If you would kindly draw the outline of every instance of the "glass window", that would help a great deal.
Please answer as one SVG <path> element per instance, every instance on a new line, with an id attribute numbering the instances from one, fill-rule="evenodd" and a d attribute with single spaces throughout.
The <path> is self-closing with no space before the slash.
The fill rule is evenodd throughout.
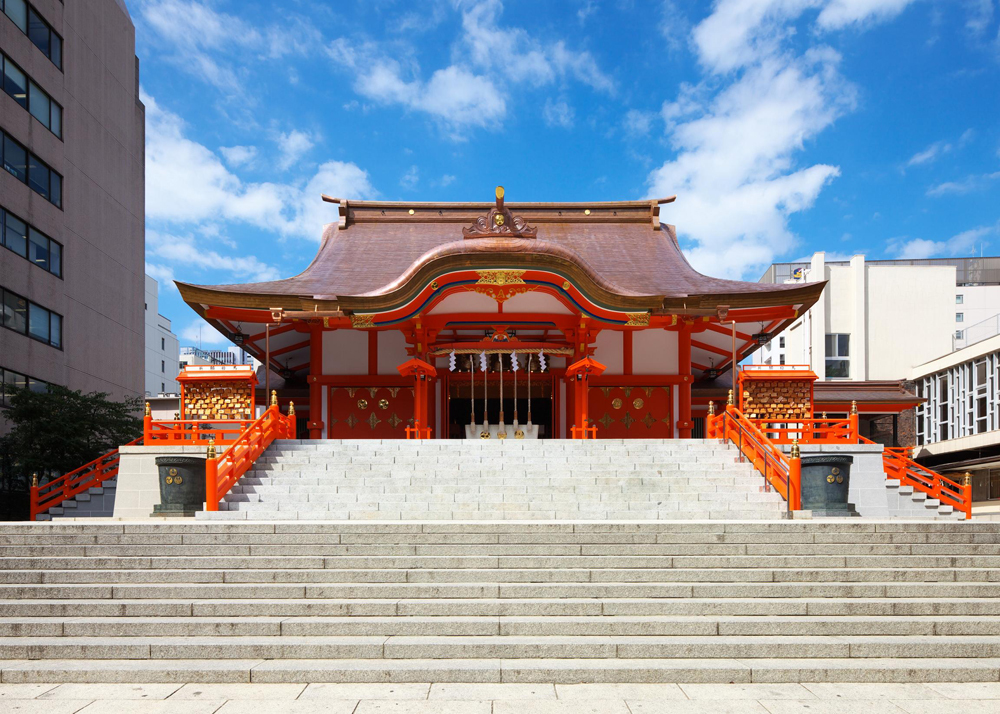
<path id="1" fill-rule="evenodd" d="M 6 247 L 22 257 L 27 257 L 27 228 L 25 223 L 21 221 L 10 213 L 6 213 L 4 231 L 4 243 Z"/>
<path id="2" fill-rule="evenodd" d="M 164 373 L 165 373 L 165 361 L 163 360 L 161 360 L 161 372 Z"/>
<path id="3" fill-rule="evenodd" d="M 27 153 L 24 147 L 19 144 L 8 135 L 4 134 L 3 151 L 3 164 L 5 169 L 21 181 L 27 184 Z"/>
<path id="4" fill-rule="evenodd" d="M 963 322 L 964 320 L 964 314 L 962 313 L 956 313 L 956 322 Z"/>
<path id="5" fill-rule="evenodd" d="M 54 32 L 52 32 L 50 40 L 51 49 L 50 56 L 51 61 L 59 68 L 62 69 L 62 39 Z"/>
<path id="6" fill-rule="evenodd" d="M 826 362 L 826 378 L 849 378 L 849 360 L 827 359 Z"/>
<path id="7" fill-rule="evenodd" d="M 48 238 L 33 228 L 29 228 L 29 260 L 40 267 L 46 270 L 50 269 L 48 244 L 49 242 Z"/>
<path id="8" fill-rule="evenodd" d="M 785 337 L 780 335 L 779 340 L 779 348 L 785 348 Z"/>
<path id="9" fill-rule="evenodd" d="M 5 13 L 23 33 L 27 34 L 27 5 L 25 0 L 4 0 L 4 9 Z"/>
<path id="10" fill-rule="evenodd" d="M 41 341 L 48 343 L 50 340 L 50 312 L 47 310 L 31 302 L 28 315 L 29 319 L 28 331 L 30 336 Z"/>
<path id="11" fill-rule="evenodd" d="M 62 277 L 61 268 L 61 255 L 62 247 L 57 241 L 50 240 L 49 245 L 50 266 L 49 269 L 54 275 Z"/>
<path id="12" fill-rule="evenodd" d="M 28 388 L 33 392 L 39 393 L 43 393 L 47 391 L 48 387 L 47 383 L 37 379 L 29 378 L 28 381 Z"/>
<path id="13" fill-rule="evenodd" d="M 62 191 L 62 176 L 54 171 L 50 171 L 50 193 L 49 200 L 56 206 L 62 208 L 62 203 L 61 199 Z"/>
<path id="14" fill-rule="evenodd" d="M 29 7 L 28 12 L 28 19 L 27 34 L 30 40 L 47 56 L 51 56 L 50 43 L 51 32 L 48 25 L 34 9 Z"/>
<path id="15" fill-rule="evenodd" d="M 54 347 L 61 349 L 62 347 L 62 317 L 56 313 L 50 313 L 51 317 L 51 329 L 50 344 Z"/>
<path id="16" fill-rule="evenodd" d="M 26 332 L 27 324 L 28 304 L 27 300 L 7 291 L 3 291 L 3 325 L 22 334 Z"/>
<path id="17" fill-rule="evenodd" d="M 50 199 L 50 169 L 33 154 L 29 154 L 28 175 L 28 182 L 30 187 L 46 199 Z"/>
<path id="18" fill-rule="evenodd" d="M 829 334 L 825 336 L 826 360 L 826 377 L 831 378 L 849 378 L 850 374 L 849 348 L 850 334 Z"/>
<path id="19" fill-rule="evenodd" d="M 58 137 L 62 138 L 62 109 L 60 105 L 53 101 L 51 104 L 51 117 L 50 130 Z"/>
<path id="20" fill-rule="evenodd" d="M 955 333 L 955 338 L 958 339 L 962 339 L 963 337 L 963 331 L 958 329 Z"/>
<path id="21" fill-rule="evenodd" d="M 9 406 L 10 400 L 16 390 L 25 388 L 27 385 L 27 380 L 25 376 L 10 370 L 3 370 L 4 384 L 4 403 Z"/>
<path id="22" fill-rule="evenodd" d="M 26 78 L 23 72 L 7 58 L 4 58 L 4 70 L 3 85 L 4 91 L 14 99 L 24 108 L 27 108 L 27 103 Z"/>
<path id="23" fill-rule="evenodd" d="M 956 296 L 956 304 L 963 304 L 964 300 L 964 296 L 960 294 Z"/>
<path id="24" fill-rule="evenodd" d="M 785 365 L 786 363 L 786 358 L 784 354 L 780 354 L 782 355 L 779 355 L 779 364 L 781 365 Z"/>
<path id="25" fill-rule="evenodd" d="M 30 80 L 29 85 L 29 112 L 46 127 L 50 128 L 50 100 L 48 95 L 34 82 Z"/>

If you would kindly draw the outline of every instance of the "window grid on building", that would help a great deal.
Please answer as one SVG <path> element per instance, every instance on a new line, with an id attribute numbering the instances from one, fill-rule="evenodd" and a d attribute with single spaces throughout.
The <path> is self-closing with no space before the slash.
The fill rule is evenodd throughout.
<path id="1" fill-rule="evenodd" d="M 0 288 L 0 305 L 2 305 L 2 321 L 3 327 L 27 336 L 61 350 L 62 346 L 62 327 L 63 319 L 61 315 L 4 288 Z"/>
<path id="2" fill-rule="evenodd" d="M 3 88 L 6 93 L 17 103 L 26 110 L 57 137 L 62 138 L 62 107 L 15 63 L 6 54 L 0 53 L 0 60 Z"/>
<path id="3" fill-rule="evenodd" d="M 62 69 L 62 38 L 31 4 L 23 0 L 0 0 L 0 8 L 4 13 L 57 68 Z"/>
<path id="4" fill-rule="evenodd" d="M 49 383 L 0 366 L 0 407 L 9 407 L 11 398 L 17 389 L 27 388 L 37 392 L 47 391 Z"/>
<path id="5" fill-rule="evenodd" d="M 917 443 L 922 445 L 989 432 L 1000 429 L 1000 350 L 963 363 L 921 379 L 917 384 L 917 395 L 928 400 L 916 408 L 917 422 L 916 427 Z"/>
<path id="6" fill-rule="evenodd" d="M 5 170 L 54 205 L 61 208 L 62 186 L 62 176 L 6 132 L 0 131 L 0 138 L 2 142 L 0 149 L 0 159 Z"/>
<path id="7" fill-rule="evenodd" d="M 63 246 L 4 208 L 0 206 L 0 244 L 34 265 L 62 278 L 62 260 Z"/>

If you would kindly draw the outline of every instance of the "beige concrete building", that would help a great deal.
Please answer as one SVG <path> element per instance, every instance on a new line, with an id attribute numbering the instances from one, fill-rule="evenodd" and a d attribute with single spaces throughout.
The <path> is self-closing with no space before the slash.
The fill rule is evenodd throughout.
<path id="1" fill-rule="evenodd" d="M 86 391 L 105 391 L 117 398 L 144 392 L 144 108 L 140 101 L 134 27 L 122 0 L 93 0 L 64 3 L 57 0 L 0 0 L 0 45 L 4 91 L 0 93 L 0 138 L 4 171 L 0 172 L 0 283 L 4 318 L 0 332 L 0 368 L 5 383 L 37 385 L 52 383 Z"/>

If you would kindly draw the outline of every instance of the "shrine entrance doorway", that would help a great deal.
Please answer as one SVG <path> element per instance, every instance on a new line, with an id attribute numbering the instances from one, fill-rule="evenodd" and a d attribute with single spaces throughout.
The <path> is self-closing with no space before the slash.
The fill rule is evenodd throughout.
<path id="1" fill-rule="evenodd" d="M 447 374 L 445 387 L 447 398 L 445 413 L 448 439 L 467 439 L 466 427 L 473 422 L 481 426 L 484 422 L 484 408 L 487 422 L 492 425 L 498 425 L 502 411 L 509 438 L 515 438 L 514 419 L 523 427 L 530 421 L 537 429 L 537 439 L 557 438 L 554 426 L 554 402 L 557 391 L 554 387 L 553 376 L 550 372 L 531 372 L 529 393 L 528 374 L 521 368 L 515 377 L 508 364 L 503 372 L 503 398 L 501 403 L 501 375 L 495 359 L 484 381 L 484 373 L 477 368 L 474 373 L 456 370 Z"/>

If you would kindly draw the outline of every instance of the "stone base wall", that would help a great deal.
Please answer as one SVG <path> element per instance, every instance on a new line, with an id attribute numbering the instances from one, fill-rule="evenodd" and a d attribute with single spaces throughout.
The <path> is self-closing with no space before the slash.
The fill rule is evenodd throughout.
<path id="1" fill-rule="evenodd" d="M 202 446 L 176 446 L 125 446 L 120 449 L 121 455 L 114 507 L 114 519 L 141 519 L 150 518 L 154 507 L 160 503 L 159 481 L 155 458 L 168 455 L 205 456 L 206 448 Z"/>

